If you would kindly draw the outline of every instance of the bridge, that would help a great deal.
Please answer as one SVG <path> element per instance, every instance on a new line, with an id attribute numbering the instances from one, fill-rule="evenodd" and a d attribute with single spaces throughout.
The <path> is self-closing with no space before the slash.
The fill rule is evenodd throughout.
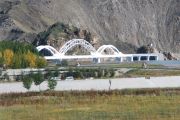
<path id="1" fill-rule="evenodd" d="M 44 55 L 45 59 L 50 60 L 62 60 L 67 59 L 65 60 L 76 59 L 91 59 L 96 63 L 101 63 L 101 59 L 108 58 L 114 58 L 116 62 L 131 61 L 145 61 L 158 60 L 158 54 L 153 53 L 149 54 L 124 54 L 118 50 L 115 46 L 111 45 L 103 45 L 96 50 L 90 43 L 83 39 L 72 39 L 64 44 L 59 50 L 57 50 L 53 47 L 48 45 L 42 45 L 37 47 L 38 52 Z M 80 46 L 85 49 L 91 54 L 89 55 L 66 55 L 66 53 L 70 50 L 77 46 Z"/>

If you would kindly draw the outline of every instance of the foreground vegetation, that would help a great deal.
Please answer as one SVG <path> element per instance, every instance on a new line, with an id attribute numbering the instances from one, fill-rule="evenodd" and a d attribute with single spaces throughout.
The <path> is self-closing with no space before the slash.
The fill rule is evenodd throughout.
<path id="1" fill-rule="evenodd" d="M 56 119 L 65 120 L 110 120 L 114 119 L 117 120 L 130 120 L 128 119 L 144 120 L 148 119 L 153 120 L 172 120 L 180 118 L 180 89 L 163 89 L 165 90 L 157 89 L 147 89 L 145 90 L 133 90 L 111 91 L 92 91 L 82 92 L 78 91 L 64 92 L 54 92 L 50 91 L 38 93 L 33 92 L 31 93 L 24 93 L 4 94 L 0 96 L 0 116 L 1 120 L 36 120 L 34 119 L 43 120 L 58 120 Z"/>

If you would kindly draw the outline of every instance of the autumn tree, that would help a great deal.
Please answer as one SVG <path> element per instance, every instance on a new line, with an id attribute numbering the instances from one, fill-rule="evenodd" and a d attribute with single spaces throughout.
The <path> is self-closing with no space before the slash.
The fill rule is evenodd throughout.
<path id="1" fill-rule="evenodd" d="M 26 61 L 27 60 L 29 67 L 34 68 L 32 67 L 36 67 L 36 55 L 29 51 L 28 52 L 25 56 Z"/>
<path id="2" fill-rule="evenodd" d="M 21 64 L 22 60 L 20 56 L 20 55 L 15 54 L 13 59 L 13 63 L 12 68 L 21 68 Z"/>
<path id="3" fill-rule="evenodd" d="M 39 68 L 41 68 L 46 66 L 47 65 L 47 61 L 42 57 L 37 57 L 36 61 L 38 69 Z"/>
<path id="4" fill-rule="evenodd" d="M 13 62 L 13 60 L 14 52 L 12 50 L 8 49 L 6 49 L 3 53 L 4 62 L 7 66 L 11 66 Z"/>
<path id="5" fill-rule="evenodd" d="M 0 66 L 4 65 L 3 64 L 3 56 L 1 51 L 0 53 Z"/>
<path id="6" fill-rule="evenodd" d="M 25 68 L 29 67 L 33 68 L 36 67 L 41 68 L 47 66 L 47 63 L 45 59 L 39 55 L 38 51 L 37 51 L 36 47 L 30 44 L 16 41 L 0 41 L 0 66 L 5 66 L 4 68 L 8 67 L 11 68 Z"/>

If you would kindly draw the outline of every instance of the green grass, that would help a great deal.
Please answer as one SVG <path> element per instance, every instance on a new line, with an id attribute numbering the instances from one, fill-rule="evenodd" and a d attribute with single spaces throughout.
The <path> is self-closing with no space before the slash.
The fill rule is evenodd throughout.
<path id="1" fill-rule="evenodd" d="M 159 90 L 161 89 L 150 89 L 148 90 L 135 90 L 113 91 L 99 91 L 77 92 L 79 91 L 71 92 L 53 92 L 35 93 L 31 93 L 9 94 L 1 95 L 0 106 L 0 120 L 36 120 L 34 119 L 43 120 L 129 120 L 133 119 L 138 120 L 174 120 L 180 118 L 180 89 L 170 90 L 172 89 Z"/>
<path id="2" fill-rule="evenodd" d="M 180 70 L 172 70 L 158 69 L 157 70 L 153 69 L 134 69 L 129 71 L 122 76 L 127 77 L 144 77 L 148 76 L 152 77 L 161 76 L 179 76 L 180 74 Z"/>
<path id="3" fill-rule="evenodd" d="M 120 63 L 101 63 L 97 64 L 89 63 L 79 63 L 82 65 L 78 68 L 100 68 L 98 67 L 105 68 L 142 68 L 143 62 L 124 62 Z M 162 65 L 148 64 L 148 68 L 153 69 L 162 69 L 166 68 L 166 67 Z M 68 65 L 73 68 L 74 67 L 76 68 L 77 66 L 76 65 L 77 63 L 73 61 L 70 61 Z"/>

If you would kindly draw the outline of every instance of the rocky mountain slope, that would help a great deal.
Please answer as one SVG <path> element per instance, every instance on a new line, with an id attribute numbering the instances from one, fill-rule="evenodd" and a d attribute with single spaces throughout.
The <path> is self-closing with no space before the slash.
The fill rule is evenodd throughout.
<path id="1" fill-rule="evenodd" d="M 158 50 L 171 52 L 180 53 L 180 0 L 0 0 L 0 40 L 17 40 L 32 42 L 37 39 L 37 35 L 41 32 L 46 31 L 55 23 L 60 22 L 76 27 L 81 30 L 85 30 L 91 33 L 91 42 L 98 45 L 105 44 L 112 44 L 118 47 L 121 51 L 126 52 L 133 52 L 136 48 L 140 46 L 145 45 L 152 43 Z"/>

